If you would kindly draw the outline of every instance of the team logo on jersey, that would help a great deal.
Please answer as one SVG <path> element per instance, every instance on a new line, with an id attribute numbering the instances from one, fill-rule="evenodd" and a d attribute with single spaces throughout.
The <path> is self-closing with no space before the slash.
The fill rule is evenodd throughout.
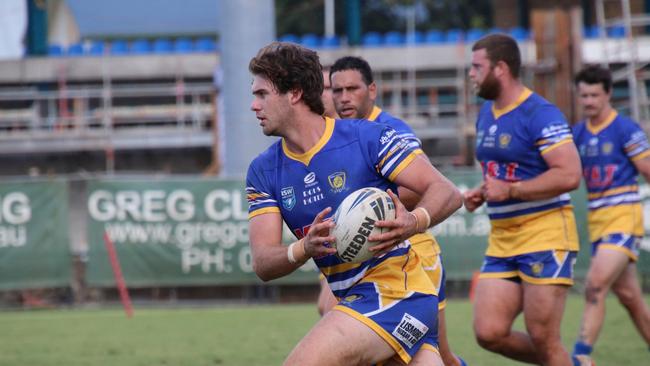
<path id="1" fill-rule="evenodd" d="M 281 198 L 283 207 L 288 210 L 292 210 L 296 203 L 296 198 L 295 196 L 293 187 L 285 187 L 281 189 Z"/>
<path id="2" fill-rule="evenodd" d="M 334 193 L 338 193 L 346 189 L 345 184 L 346 186 L 346 174 L 343 170 L 342 172 L 336 172 L 328 176 L 328 181 L 332 190 Z"/>
<path id="3" fill-rule="evenodd" d="M 504 133 L 499 135 L 499 144 L 500 148 L 507 148 L 510 142 L 512 137 L 510 134 Z"/>
<path id="4" fill-rule="evenodd" d="M 602 152 L 604 155 L 608 155 L 612 153 L 613 149 L 613 145 L 611 142 L 607 142 L 603 144 L 602 145 Z"/>
<path id="5" fill-rule="evenodd" d="M 490 135 L 494 135 L 496 133 L 497 129 L 497 125 L 491 125 L 488 130 L 488 131 Z"/>
<path id="6" fill-rule="evenodd" d="M 582 144 L 580 144 L 578 148 L 579 154 L 581 156 L 585 156 L 586 154 L 586 145 Z"/>
<path id="7" fill-rule="evenodd" d="M 542 273 L 544 267 L 543 263 L 539 262 L 536 262 L 531 264 L 531 269 L 534 276 L 539 277 Z"/>
<path id="8" fill-rule="evenodd" d="M 345 296 L 347 297 L 343 298 L 341 302 L 343 303 L 347 303 L 348 304 L 363 298 L 363 296 L 362 295 L 354 294 L 353 295 Z"/>

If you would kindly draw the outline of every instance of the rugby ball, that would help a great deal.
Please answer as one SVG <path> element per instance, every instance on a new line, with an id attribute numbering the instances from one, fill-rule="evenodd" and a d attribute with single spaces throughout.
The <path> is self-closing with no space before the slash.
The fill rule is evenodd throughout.
<path id="1" fill-rule="evenodd" d="M 362 262 L 371 258 L 375 253 L 367 250 L 378 243 L 367 240 L 370 235 L 381 233 L 389 229 L 374 226 L 376 222 L 382 220 L 391 220 L 395 218 L 395 209 L 393 201 L 386 192 L 376 188 L 369 187 L 360 189 L 348 195 L 337 208 L 333 218 L 335 225 L 331 233 L 336 239 L 337 256 L 344 262 Z"/>

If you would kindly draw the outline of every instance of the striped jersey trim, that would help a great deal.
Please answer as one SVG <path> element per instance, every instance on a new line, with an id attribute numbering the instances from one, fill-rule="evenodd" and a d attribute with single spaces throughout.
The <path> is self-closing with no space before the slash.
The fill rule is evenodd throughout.
<path id="1" fill-rule="evenodd" d="M 248 217 L 249 220 L 257 216 L 268 213 L 280 213 L 280 209 L 277 207 L 266 207 L 253 211 L 249 212 Z"/>
<path id="2" fill-rule="evenodd" d="M 499 206 L 488 206 L 487 211 L 489 215 L 504 214 L 514 214 L 518 212 L 534 208 L 539 208 L 553 204 L 558 203 L 562 203 L 566 202 L 568 204 L 570 201 L 570 196 L 567 192 L 559 196 L 544 200 L 530 201 L 516 203 L 507 205 Z"/>
<path id="3" fill-rule="evenodd" d="M 598 199 L 590 200 L 588 206 L 589 210 L 593 210 L 605 207 L 623 204 L 636 203 L 640 202 L 640 196 L 638 192 L 632 192 L 613 196 L 610 196 Z"/>

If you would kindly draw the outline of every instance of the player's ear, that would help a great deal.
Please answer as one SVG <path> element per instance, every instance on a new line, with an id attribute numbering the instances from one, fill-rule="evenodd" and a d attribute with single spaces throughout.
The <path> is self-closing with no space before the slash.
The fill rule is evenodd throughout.
<path id="1" fill-rule="evenodd" d="M 375 99 L 376 101 L 377 93 L 377 87 L 375 82 L 373 81 L 368 87 L 370 99 L 374 101 Z"/>
<path id="2" fill-rule="evenodd" d="M 494 70 L 495 76 L 500 76 L 505 74 L 509 74 L 510 72 L 508 65 L 503 61 L 498 61 L 495 63 Z"/>
<path id="3" fill-rule="evenodd" d="M 291 89 L 293 90 L 289 90 L 288 95 L 289 93 L 289 100 L 291 104 L 295 104 L 299 102 L 302 98 L 303 94 L 303 91 L 300 89 Z"/>

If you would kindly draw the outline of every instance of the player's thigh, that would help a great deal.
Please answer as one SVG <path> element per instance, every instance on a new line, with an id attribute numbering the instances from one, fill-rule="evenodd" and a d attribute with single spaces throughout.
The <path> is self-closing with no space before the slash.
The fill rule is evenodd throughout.
<path id="1" fill-rule="evenodd" d="M 643 302 L 643 297 L 637 274 L 636 263 L 628 263 L 625 268 L 617 278 L 612 286 L 612 290 L 623 304 L 626 305 L 636 302 Z"/>
<path id="2" fill-rule="evenodd" d="M 323 315 L 331 310 L 338 302 L 336 298 L 333 294 L 326 279 L 324 277 L 320 279 L 320 290 L 317 302 L 318 309 L 320 314 Z"/>
<path id="3" fill-rule="evenodd" d="M 598 249 L 592 258 L 591 261 L 587 276 L 587 285 L 591 287 L 592 286 L 609 288 L 623 272 L 630 261 L 628 255 L 618 250 L 609 249 L 605 247 Z"/>
<path id="4" fill-rule="evenodd" d="M 321 319 L 297 345 L 286 360 L 284 365 L 308 366 L 315 365 L 321 366 L 356 365 L 364 365 L 373 364 L 391 357 L 396 353 L 383 339 L 367 326 L 354 318 L 340 311 L 330 311 Z"/>
<path id="5" fill-rule="evenodd" d="M 493 278 L 480 278 L 475 289 L 474 312 L 474 325 L 475 331 L 480 332 L 499 333 L 508 332 L 515 318 L 522 311 L 522 293 L 521 284 L 509 279 Z"/>
<path id="6" fill-rule="evenodd" d="M 438 347 L 440 355 L 443 361 L 454 357 L 449 344 L 447 336 L 445 313 L 444 309 L 439 309 L 438 314 Z"/>
<path id="7" fill-rule="evenodd" d="M 439 353 L 434 350 L 430 349 L 425 349 L 423 348 L 418 351 L 412 360 L 408 365 L 411 366 L 444 366 L 443 362 Z"/>
<path id="8" fill-rule="evenodd" d="M 544 339 L 544 337 L 551 339 L 559 339 L 560 325 L 564 311 L 566 299 L 569 287 L 565 285 L 539 284 L 534 284 L 523 282 L 523 310 L 526 327 L 530 335 L 535 339 Z"/>

